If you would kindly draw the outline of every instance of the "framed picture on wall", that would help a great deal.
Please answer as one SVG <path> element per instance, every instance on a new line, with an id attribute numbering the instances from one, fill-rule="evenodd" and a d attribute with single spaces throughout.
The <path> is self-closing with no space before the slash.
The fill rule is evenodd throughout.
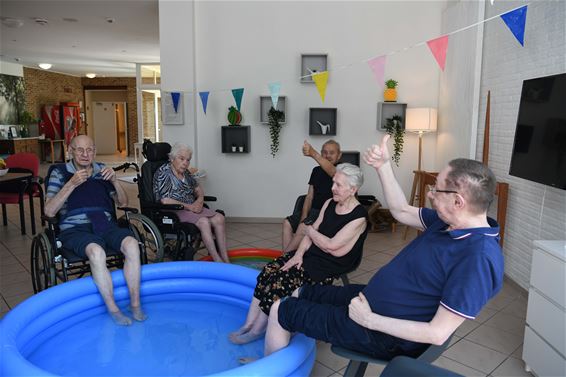
<path id="1" fill-rule="evenodd" d="M 166 125 L 184 125 L 183 110 L 184 107 L 183 102 L 183 93 L 179 92 L 163 92 L 161 97 L 162 111 L 162 123 Z"/>
<path id="2" fill-rule="evenodd" d="M 15 126 L 10 126 L 9 129 L 9 137 L 13 139 L 14 138 L 18 138 L 19 136 L 18 128 Z"/>

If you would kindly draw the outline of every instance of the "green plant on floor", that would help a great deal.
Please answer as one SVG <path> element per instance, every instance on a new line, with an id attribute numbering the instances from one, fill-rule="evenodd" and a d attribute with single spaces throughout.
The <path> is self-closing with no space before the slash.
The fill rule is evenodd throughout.
<path id="1" fill-rule="evenodd" d="M 268 123 L 270 132 L 271 144 L 270 148 L 272 157 L 274 158 L 279 149 L 279 140 L 280 132 L 282 125 L 280 122 L 284 119 L 284 112 L 277 110 L 272 106 L 268 112 Z"/>
<path id="2" fill-rule="evenodd" d="M 403 118 L 395 113 L 391 118 L 387 118 L 384 127 L 387 133 L 393 137 L 394 152 L 392 158 L 392 159 L 398 167 L 401 154 L 403 150 L 404 138 L 405 131 L 402 124 Z"/>

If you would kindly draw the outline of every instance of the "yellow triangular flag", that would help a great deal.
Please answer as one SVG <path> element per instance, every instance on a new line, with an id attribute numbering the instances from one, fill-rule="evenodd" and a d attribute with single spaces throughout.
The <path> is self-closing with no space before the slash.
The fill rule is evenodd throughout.
<path id="1" fill-rule="evenodd" d="M 312 74 L 312 78 L 315 83 L 321 98 L 322 102 L 324 102 L 326 89 L 328 78 L 328 71 L 325 71 L 321 72 Z"/>

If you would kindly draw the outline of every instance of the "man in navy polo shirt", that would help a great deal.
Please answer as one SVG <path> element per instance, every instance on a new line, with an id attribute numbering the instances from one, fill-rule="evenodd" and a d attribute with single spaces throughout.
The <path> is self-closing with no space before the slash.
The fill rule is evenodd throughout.
<path id="1" fill-rule="evenodd" d="M 306 286 L 299 289 L 289 298 L 277 302 L 271 308 L 265 343 L 265 354 L 268 355 L 288 345 L 292 332 L 302 332 L 308 336 L 384 359 L 390 359 L 398 355 L 418 356 L 431 344 L 442 345 L 465 319 L 474 319 L 486 303 L 501 289 L 503 277 L 503 258 L 499 243 L 499 228 L 495 221 L 487 217 L 487 210 L 494 197 L 496 184 L 495 176 L 487 167 L 476 161 L 465 159 L 452 160 L 438 175 L 436 185 L 427 193 L 435 210 L 410 206 L 394 176 L 391 166 L 386 135 L 380 145 L 373 145 L 364 155 L 365 161 L 376 170 L 382 184 L 385 198 L 394 217 L 400 222 L 424 230 L 422 234 L 403 249 L 392 261 L 377 272 L 367 285 L 329 286 Z"/>

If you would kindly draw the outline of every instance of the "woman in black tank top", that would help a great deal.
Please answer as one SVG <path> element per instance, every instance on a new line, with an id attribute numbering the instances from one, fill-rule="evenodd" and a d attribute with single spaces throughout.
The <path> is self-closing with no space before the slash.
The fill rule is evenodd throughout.
<path id="1" fill-rule="evenodd" d="M 367 234 L 367 210 L 356 200 L 356 193 L 363 183 L 363 175 L 359 167 L 349 164 L 341 164 L 337 166 L 332 188 L 333 197 L 325 202 L 317 219 L 313 224 L 306 227 L 305 235 L 297 250 L 287 253 L 266 265 L 257 278 L 257 284 L 245 323 L 241 328 L 229 335 L 229 340 L 236 344 L 245 344 L 262 337 L 265 331 L 270 308 L 275 301 L 291 295 L 297 288 L 307 284 L 331 284 L 335 278 L 356 268 L 361 260 L 364 242 Z"/>

